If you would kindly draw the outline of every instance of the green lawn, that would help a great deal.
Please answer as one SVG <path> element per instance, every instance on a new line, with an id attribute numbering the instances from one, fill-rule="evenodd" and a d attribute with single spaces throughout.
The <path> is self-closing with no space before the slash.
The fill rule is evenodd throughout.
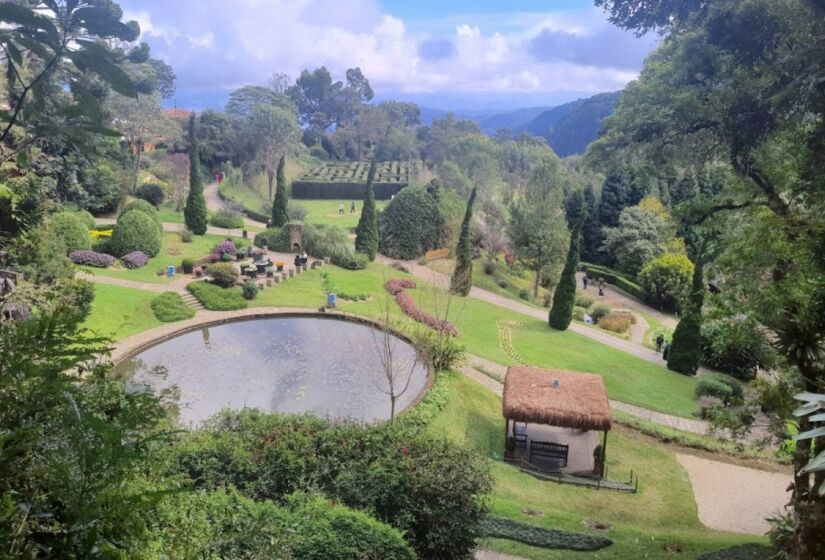
<path id="1" fill-rule="evenodd" d="M 102 284 L 95 284 L 95 296 L 90 313 L 84 322 L 82 326 L 104 336 L 109 336 L 115 341 L 158 326 L 162 324 L 155 316 L 151 308 L 151 301 L 157 297 L 159 293 Z"/>
<path id="2" fill-rule="evenodd" d="M 640 475 L 639 494 L 629 494 L 580 488 L 538 480 L 503 462 L 490 460 L 496 484 L 490 501 L 493 514 L 545 527 L 586 532 L 581 522 L 591 519 L 610 524 L 612 528 L 607 534 L 615 543 L 600 553 L 544 550 L 501 539 L 486 539 L 480 543 L 482 547 L 537 560 L 608 558 L 614 560 L 694 558 L 697 554 L 725 546 L 763 539 L 709 530 L 700 524 L 688 476 L 668 447 L 629 429 L 617 426 L 611 432 L 608 442 L 608 470 L 617 478 L 627 478 L 631 468 Z M 504 424 L 501 414 L 501 399 L 474 381 L 457 374 L 449 374 L 447 380 L 450 396 L 448 405 L 441 411 L 428 428 L 432 433 L 477 449 L 488 456 L 502 451 Z M 676 556 L 664 550 L 664 544 L 681 545 L 682 553 Z M 523 512 L 527 508 L 541 512 L 539 517 L 528 516 Z"/>
<path id="3" fill-rule="evenodd" d="M 357 226 L 363 204 L 362 200 L 356 200 L 356 213 L 350 213 L 352 200 L 322 200 L 292 199 L 291 202 L 307 208 L 308 214 L 304 222 L 315 224 L 336 225 L 349 229 Z M 376 209 L 383 210 L 389 201 L 381 200 L 376 200 Z M 339 205 L 344 204 L 345 215 L 339 215 Z"/>
<path id="4" fill-rule="evenodd" d="M 147 265 L 138 269 L 128 269 L 120 267 L 113 267 L 106 269 L 87 267 L 80 267 L 85 271 L 95 275 L 106 276 L 139 282 L 163 284 L 168 284 L 171 280 L 166 277 L 165 270 L 168 265 L 180 265 L 182 259 L 186 257 L 196 259 L 204 257 L 210 253 L 216 244 L 224 240 L 226 236 L 213 235 L 195 236 L 192 243 L 183 243 L 178 233 L 165 232 L 163 236 L 163 243 L 160 253 L 156 256 L 149 259 Z M 165 271 L 161 277 L 157 273 L 161 268 Z"/>
<path id="5" fill-rule="evenodd" d="M 184 224 L 184 219 L 183 212 L 176 211 L 174 205 L 165 204 L 158 208 L 158 213 L 162 223 L 169 223 Z"/>

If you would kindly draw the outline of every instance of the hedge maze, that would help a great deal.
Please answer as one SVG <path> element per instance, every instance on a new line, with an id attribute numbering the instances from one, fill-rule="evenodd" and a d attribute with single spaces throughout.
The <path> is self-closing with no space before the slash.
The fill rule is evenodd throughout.
<path id="1" fill-rule="evenodd" d="M 292 197 L 298 199 L 360 199 L 364 196 L 370 162 L 336 162 L 320 164 L 292 182 Z M 378 163 L 374 185 L 375 198 L 387 200 L 418 178 L 421 164 L 413 162 L 387 161 Z"/>

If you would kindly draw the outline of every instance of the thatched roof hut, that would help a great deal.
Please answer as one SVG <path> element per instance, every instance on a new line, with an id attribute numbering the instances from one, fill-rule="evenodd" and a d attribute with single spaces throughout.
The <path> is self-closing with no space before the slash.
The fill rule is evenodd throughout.
<path id="1" fill-rule="evenodd" d="M 503 399 L 503 415 L 508 420 L 586 430 L 606 431 L 611 429 L 611 416 L 608 398 L 602 378 L 598 375 L 532 367 L 519 366 L 508 368 L 504 386 Z"/>

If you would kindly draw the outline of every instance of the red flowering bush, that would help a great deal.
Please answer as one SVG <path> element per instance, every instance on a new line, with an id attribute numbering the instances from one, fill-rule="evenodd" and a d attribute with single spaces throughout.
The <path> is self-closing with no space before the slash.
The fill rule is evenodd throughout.
<path id="1" fill-rule="evenodd" d="M 390 279 L 385 283 L 385 287 L 389 293 L 395 296 L 397 294 L 405 289 L 416 289 L 416 284 L 413 280 L 397 279 Z"/>
<path id="2" fill-rule="evenodd" d="M 458 332 L 455 326 L 449 322 L 425 313 L 419 309 L 413 299 L 404 289 L 408 288 L 411 289 L 416 287 L 415 282 L 408 280 L 391 279 L 385 284 L 385 288 L 392 294 L 403 312 L 412 319 L 425 325 L 431 329 L 447 333 L 452 336 L 458 336 Z"/>

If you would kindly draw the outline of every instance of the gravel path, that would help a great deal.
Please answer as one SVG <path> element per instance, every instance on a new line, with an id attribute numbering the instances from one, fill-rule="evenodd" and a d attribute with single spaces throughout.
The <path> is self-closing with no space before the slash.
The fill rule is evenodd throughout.
<path id="1" fill-rule="evenodd" d="M 213 211 L 217 211 L 227 206 L 218 193 L 218 183 L 210 183 L 204 187 L 204 196 L 208 210 Z M 254 220 L 248 216 L 245 216 L 244 219 L 247 225 L 264 229 L 268 226 L 264 223 Z"/>
<path id="2" fill-rule="evenodd" d="M 705 525 L 713 529 L 757 535 L 763 535 L 770 528 L 766 518 L 779 511 L 791 498 L 785 489 L 791 481 L 791 474 L 773 473 L 701 458 L 691 455 L 677 454 L 678 461 L 688 472 L 698 509 L 699 520 Z"/>

